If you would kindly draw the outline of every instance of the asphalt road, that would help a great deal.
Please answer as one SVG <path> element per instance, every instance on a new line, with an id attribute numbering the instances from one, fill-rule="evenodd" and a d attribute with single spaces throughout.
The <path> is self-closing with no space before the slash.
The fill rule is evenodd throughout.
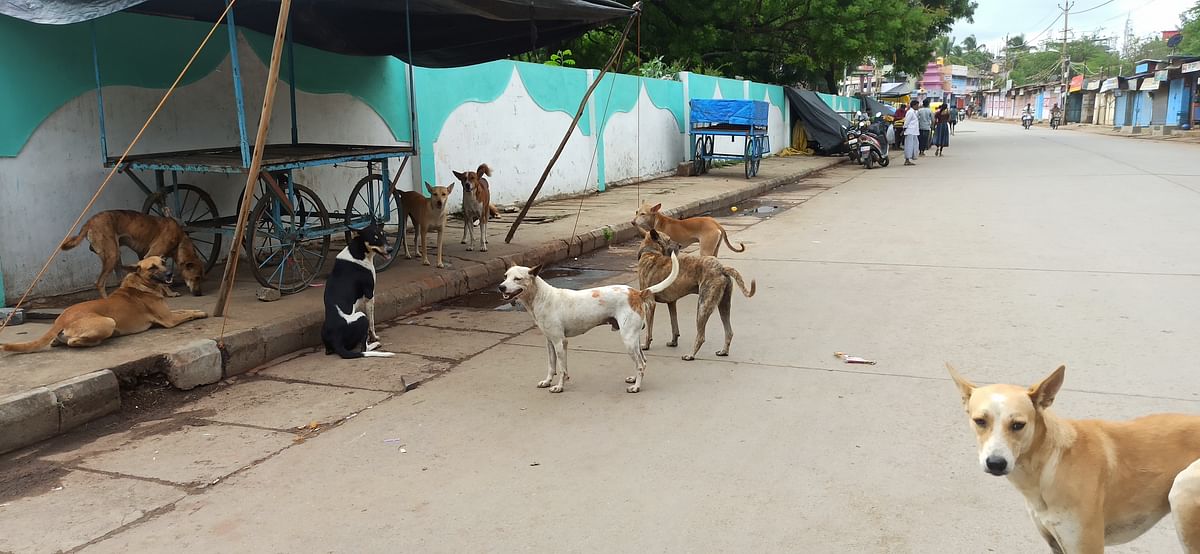
<path id="1" fill-rule="evenodd" d="M 383 332 L 388 348 L 408 353 L 399 359 L 344 362 L 312 354 L 286 361 L 117 435 L 54 445 L 32 455 L 63 463 L 60 473 L 30 477 L 54 487 L 0 497 L 0 550 L 114 552 L 173 551 L 212 552 L 776 552 L 1014 553 L 1047 552 L 1010 484 L 979 470 L 971 431 L 942 363 L 950 361 L 976 382 L 1032 383 L 1063 362 L 1069 370 L 1055 409 L 1068 417 L 1125 418 L 1160 411 L 1200 412 L 1200 172 L 1195 166 L 1200 147 L 969 121 L 960 125 L 945 158 L 924 157 L 916 167 L 839 167 L 802 186 L 780 190 L 722 220 L 747 252 L 721 257 L 759 284 L 755 298 L 734 297 L 734 340 L 729 358 L 716 358 L 722 330 L 715 314 L 697 361 L 683 362 L 683 348 L 667 348 L 668 322 L 662 309 L 642 393 L 623 392 L 632 365 L 615 334 L 602 327 L 570 343 L 571 378 L 563 395 L 534 387 L 545 374 L 545 343 L 525 312 L 486 310 L 487 298 L 402 321 Z M 559 283 L 632 282 L 633 248 L 621 247 L 571 265 L 602 270 L 564 273 Z M 1168 520 L 1113 553 L 1180 553 Z M 395 394 L 396 374 L 432 364 L 439 376 L 404 394 Z M 694 301 L 680 306 L 682 346 L 694 339 Z M 878 360 L 877 365 L 843 365 L 835 351 Z"/>

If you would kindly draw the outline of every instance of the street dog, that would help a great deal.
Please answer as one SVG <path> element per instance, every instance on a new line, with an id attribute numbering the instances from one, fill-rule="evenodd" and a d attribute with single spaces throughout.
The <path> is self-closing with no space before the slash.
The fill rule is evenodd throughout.
<path id="1" fill-rule="evenodd" d="M 978 460 L 982 469 L 989 474 L 1006 477 L 1025 497 L 1027 508 L 1040 534 L 1056 554 L 1101 554 L 1105 546 L 1128 543 L 1152 527 L 1169 512 L 1173 513 L 1179 538 L 1187 553 L 1200 553 L 1200 415 L 1158 414 L 1123 422 L 1060 419 L 1049 410 L 1064 381 L 1065 366 L 1060 366 L 1045 379 L 1029 388 L 1003 384 L 975 386 L 948 364 L 948 370 L 959 390 L 979 446 Z"/>
<path id="2" fill-rule="evenodd" d="M 682 356 L 685 361 L 692 361 L 705 340 L 705 328 L 714 308 L 718 309 L 724 326 L 725 340 L 723 348 L 716 352 L 716 356 L 727 356 L 733 335 L 730 318 L 733 284 L 735 280 L 744 297 L 751 298 L 755 293 L 756 282 L 752 279 L 747 290 L 742 275 L 735 269 L 723 265 L 717 258 L 710 256 L 681 256 L 679 262 L 679 276 L 667 289 L 654 295 L 655 302 L 666 303 L 670 314 L 672 338 L 666 345 L 674 347 L 678 344 L 679 330 L 677 316 L 677 300 L 691 294 L 698 294 L 696 321 L 696 337 L 691 354 Z M 668 257 L 671 245 L 656 231 L 645 233 L 638 255 L 638 274 L 640 287 L 645 288 L 651 283 L 661 281 L 670 270 Z M 656 305 L 652 302 L 646 310 L 646 331 L 642 350 L 649 350 L 652 340 L 654 316 Z"/>
<path id="3" fill-rule="evenodd" d="M 98 213 L 89 219 L 81 228 L 79 234 L 64 241 L 60 246 L 62 250 L 69 250 L 79 245 L 85 238 L 89 241 L 91 250 L 99 256 L 102 266 L 96 285 L 101 297 L 107 297 L 107 277 L 121 265 L 120 246 L 131 248 L 142 259 L 150 256 L 169 257 L 173 259 L 192 295 L 198 296 L 202 294 L 201 286 L 204 273 L 204 264 L 191 240 L 178 222 L 171 218 L 155 216 L 129 210 L 111 210 Z M 172 291 L 168 296 L 180 296 Z"/>
<path id="4" fill-rule="evenodd" d="M 209 317 L 206 312 L 195 310 L 170 310 L 164 298 L 174 277 L 160 256 L 150 256 L 128 268 L 131 272 L 123 278 L 120 287 L 107 297 L 80 303 L 65 309 L 45 334 L 34 341 L 0 345 L 0 351 L 26 353 L 41 350 L 58 343 L 73 347 L 86 347 L 95 346 L 112 337 L 143 332 L 156 325 L 166 328 L 172 328 L 188 321 Z"/>
<path id="5" fill-rule="evenodd" d="M 437 230 L 437 268 L 444 268 L 443 257 L 443 237 L 448 215 L 448 199 L 454 188 L 454 184 L 447 186 L 432 186 L 427 183 L 422 184 L 430 193 L 429 199 L 418 191 L 399 191 L 402 207 L 401 221 L 403 226 L 405 214 L 415 229 L 414 248 L 421 256 L 423 265 L 431 265 L 427 253 L 427 239 L 428 231 Z M 402 226 L 400 237 L 403 244 L 406 259 L 412 259 Z M 417 246 L 418 236 L 420 243 L 419 250 Z"/>
<path id="6" fill-rule="evenodd" d="M 647 362 L 640 346 L 640 335 L 645 325 L 644 313 L 647 304 L 653 302 L 653 295 L 666 289 L 674 283 L 679 273 L 679 258 L 673 252 L 671 272 L 662 282 L 641 290 L 623 285 L 608 286 L 581 290 L 561 289 L 554 287 L 539 277 L 541 265 L 533 267 L 514 266 L 507 268 L 505 280 L 498 287 L 505 301 L 517 300 L 532 316 L 535 323 L 546 338 L 549 361 L 547 377 L 536 385 L 540 388 L 548 388 L 551 393 L 561 393 L 568 378 L 566 352 L 568 338 L 580 335 L 596 327 L 608 324 L 619 333 L 628 353 L 635 363 L 636 374 L 625 379 L 628 393 L 639 393 Z M 561 372 L 558 383 L 552 382 L 557 372 Z"/>
<path id="7" fill-rule="evenodd" d="M 463 196 L 463 212 L 464 226 L 461 244 L 467 244 L 467 250 L 471 251 L 475 243 L 474 232 L 474 224 L 477 219 L 480 229 L 480 252 L 488 252 L 487 237 L 487 225 L 490 218 L 499 218 L 499 211 L 490 203 L 490 186 L 486 176 L 492 176 L 492 171 L 486 163 L 478 166 L 477 170 L 464 172 L 453 171 L 454 176 L 458 179 L 462 186 Z"/>
<path id="8" fill-rule="evenodd" d="M 326 355 L 336 353 L 344 359 L 367 357 L 391 357 L 392 352 L 374 352 L 381 344 L 375 328 L 374 305 L 374 295 L 376 280 L 374 256 L 388 256 L 385 239 L 378 226 L 371 224 L 355 233 L 349 244 L 338 254 L 324 288 L 325 318 L 321 333 Z"/>
<path id="9" fill-rule="evenodd" d="M 683 248 L 699 241 L 701 255 L 716 256 L 722 241 L 733 252 L 743 252 L 745 248 L 743 243 L 739 243 L 739 247 L 734 247 L 730 242 L 724 228 L 712 217 L 702 216 L 683 219 L 676 219 L 660 213 L 661 203 L 653 206 L 643 204 L 635 213 L 633 224 L 644 231 L 653 230 L 666 235 Z"/>

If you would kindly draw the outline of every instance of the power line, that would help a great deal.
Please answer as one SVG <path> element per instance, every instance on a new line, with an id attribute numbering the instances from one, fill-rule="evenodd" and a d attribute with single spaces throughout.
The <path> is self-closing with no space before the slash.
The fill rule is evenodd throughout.
<path id="1" fill-rule="evenodd" d="M 1112 3 L 1112 2 L 1116 0 L 1108 0 L 1100 4 L 1087 9 L 1081 10 L 1076 12 L 1077 15 L 1091 11 Z"/>

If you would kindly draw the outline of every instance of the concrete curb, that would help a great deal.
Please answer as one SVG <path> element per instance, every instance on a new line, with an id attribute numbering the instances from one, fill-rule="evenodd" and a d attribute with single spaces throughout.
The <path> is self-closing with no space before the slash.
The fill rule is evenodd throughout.
<path id="1" fill-rule="evenodd" d="M 283 355 L 319 344 L 323 313 L 306 313 L 265 325 L 228 334 L 220 343 L 210 339 L 200 339 L 179 345 L 170 354 L 158 354 L 44 387 L 0 398 L 0 454 L 38 442 L 120 409 L 119 377 L 129 383 L 144 375 L 164 372 L 175 387 L 186 390 L 241 374 Z M 381 321 L 389 320 L 422 307 L 476 291 L 501 281 L 508 264 L 532 265 L 556 262 L 637 237 L 640 233 L 629 221 L 582 232 L 568 239 L 555 239 L 531 246 L 521 253 L 491 259 L 435 274 L 379 293 L 376 300 L 376 318 Z M 746 189 L 731 191 L 678 207 L 666 213 L 676 217 L 688 217 L 728 207 L 778 187 L 798 182 L 812 174 L 841 163 L 841 159 L 830 159 L 827 165 L 795 174 L 764 181 Z"/>

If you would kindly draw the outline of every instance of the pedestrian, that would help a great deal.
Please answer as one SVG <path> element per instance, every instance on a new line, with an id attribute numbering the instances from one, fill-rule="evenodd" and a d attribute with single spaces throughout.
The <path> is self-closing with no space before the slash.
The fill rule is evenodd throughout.
<path id="1" fill-rule="evenodd" d="M 955 127 L 959 119 L 959 111 L 956 106 L 952 106 L 949 110 L 949 121 L 950 133 L 952 136 L 955 132 Z"/>
<path id="2" fill-rule="evenodd" d="M 930 108 L 931 102 L 931 98 L 925 98 L 917 112 L 919 124 L 919 156 L 925 156 L 926 151 L 929 147 L 933 116 L 932 110 Z"/>
<path id="3" fill-rule="evenodd" d="M 904 141 L 903 126 L 906 116 L 909 113 L 908 104 L 902 104 L 896 111 L 893 117 L 894 125 L 900 127 L 899 131 L 894 134 L 896 139 L 895 144 L 897 149 L 903 148 Z"/>
<path id="4" fill-rule="evenodd" d="M 917 100 L 911 100 L 911 108 L 908 112 L 908 117 L 905 118 L 903 129 L 903 134 L 905 138 L 903 147 L 904 149 L 905 160 L 904 165 L 908 166 L 915 165 L 914 161 L 917 157 L 920 143 L 920 126 L 919 119 L 916 112 L 920 105 Z"/>
<path id="5" fill-rule="evenodd" d="M 939 108 L 934 117 L 934 129 L 932 145 L 936 147 L 935 156 L 943 156 L 943 148 L 949 145 L 949 138 L 953 123 L 952 115 L 946 104 L 942 104 Z"/>

